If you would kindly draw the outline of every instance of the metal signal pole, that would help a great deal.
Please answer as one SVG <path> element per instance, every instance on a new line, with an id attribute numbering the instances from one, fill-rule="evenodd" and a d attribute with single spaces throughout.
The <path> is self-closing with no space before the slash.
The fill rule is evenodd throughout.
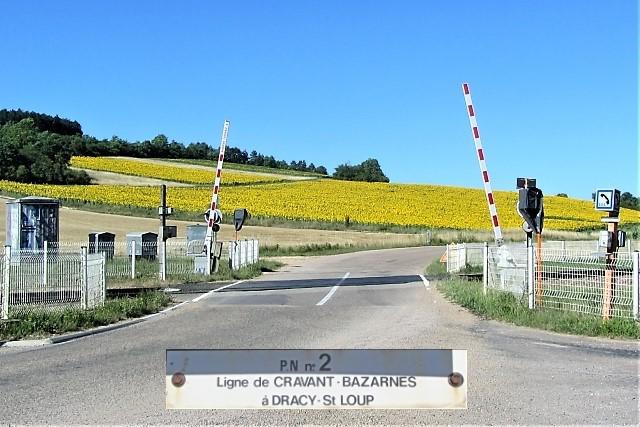
<path id="1" fill-rule="evenodd" d="M 503 237 L 499 223 L 497 211 L 491 186 L 485 158 L 485 154 L 482 145 L 475 113 L 471 97 L 469 85 L 464 82 L 462 86 L 472 133 L 482 175 L 484 186 L 495 237 L 496 244 L 499 246 L 503 244 Z"/>

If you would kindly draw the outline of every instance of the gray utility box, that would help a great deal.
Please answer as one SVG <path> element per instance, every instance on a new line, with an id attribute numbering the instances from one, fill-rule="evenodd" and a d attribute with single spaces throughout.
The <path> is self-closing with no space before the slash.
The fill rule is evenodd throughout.
<path id="1" fill-rule="evenodd" d="M 133 232 L 127 234 L 127 252 L 128 256 L 131 256 L 132 242 L 135 241 L 135 254 L 136 258 L 151 259 L 155 259 L 157 255 L 158 235 L 157 233 L 149 232 Z"/>
<path id="2" fill-rule="evenodd" d="M 195 225 L 191 225 L 187 226 L 187 241 L 200 240 L 204 241 L 206 237 L 206 233 L 208 227 L 204 225 L 197 224 Z"/>
<path id="3" fill-rule="evenodd" d="M 104 232 L 93 232 L 88 234 L 89 241 L 88 250 L 88 254 L 99 253 L 103 253 L 106 259 L 112 259 L 114 255 L 115 233 Z"/>
<path id="4" fill-rule="evenodd" d="M 186 232 L 187 236 L 187 255 L 197 255 L 203 253 L 204 242 L 206 237 L 207 227 L 206 225 L 191 225 L 187 226 Z"/>
<path id="5" fill-rule="evenodd" d="M 26 197 L 19 199 L 11 200 L 6 202 L 7 209 L 6 218 L 6 236 L 5 243 L 15 249 L 34 251 L 43 250 L 45 241 L 55 243 L 59 242 L 59 210 L 60 202 L 54 199 L 38 197 Z"/>

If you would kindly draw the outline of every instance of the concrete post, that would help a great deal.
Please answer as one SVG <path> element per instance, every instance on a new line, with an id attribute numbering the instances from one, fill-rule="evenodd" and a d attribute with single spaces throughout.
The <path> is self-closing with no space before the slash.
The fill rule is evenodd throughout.
<path id="1" fill-rule="evenodd" d="M 131 240 L 131 279 L 135 279 L 136 275 L 136 244 L 135 240 Z"/>
<path id="2" fill-rule="evenodd" d="M 534 289 L 535 285 L 534 276 L 534 248 L 531 244 L 527 248 L 527 279 L 528 301 L 529 309 L 535 309 Z"/>
<path id="3" fill-rule="evenodd" d="M 206 261 L 207 259 L 205 273 L 208 276 L 212 274 L 212 261 L 213 263 L 212 256 L 212 244 L 206 244 L 205 242 L 206 256 Z"/>
<path id="4" fill-rule="evenodd" d="M 166 279 L 166 275 L 167 267 L 166 269 L 167 259 L 167 245 L 166 240 L 162 240 L 161 243 L 161 249 L 160 272 L 160 279 L 163 281 L 167 280 Z"/>
<path id="5" fill-rule="evenodd" d="M 489 263 L 488 256 L 488 243 L 484 241 L 483 254 L 483 292 L 486 296 L 487 292 L 488 286 L 488 272 L 489 268 L 488 263 Z"/>
<path id="6" fill-rule="evenodd" d="M 446 246 L 446 271 L 449 272 L 450 272 L 450 267 L 449 269 L 450 261 L 450 246 L 448 243 Z"/>
<path id="7" fill-rule="evenodd" d="M 633 267 L 632 285 L 633 299 L 633 315 L 635 320 L 640 320 L 639 313 L 639 308 L 640 300 L 639 302 L 640 286 L 640 252 L 635 251 L 632 253 Z"/>
<path id="8" fill-rule="evenodd" d="M 463 249 L 462 256 L 462 261 L 463 259 L 462 265 L 460 268 L 460 269 L 464 269 L 466 267 L 467 263 L 467 243 L 463 243 L 462 245 Z"/>
<path id="9" fill-rule="evenodd" d="M 260 261 L 260 240 L 256 239 L 256 262 Z"/>
<path id="10" fill-rule="evenodd" d="M 43 253 L 43 285 L 45 289 L 46 289 L 48 282 L 48 248 L 48 241 L 44 240 Z"/>

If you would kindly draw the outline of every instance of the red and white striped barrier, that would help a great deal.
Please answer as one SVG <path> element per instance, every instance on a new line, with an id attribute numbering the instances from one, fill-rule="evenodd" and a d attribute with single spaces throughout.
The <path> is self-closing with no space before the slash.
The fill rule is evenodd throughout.
<path id="1" fill-rule="evenodd" d="M 215 222 L 214 217 L 214 213 L 219 205 L 219 192 L 221 180 L 221 176 L 227 140 L 229 125 L 229 121 L 225 119 L 222 135 L 214 184 L 212 194 L 212 200 L 210 205 L 207 232 L 205 240 L 205 251 L 209 248 L 210 250 L 213 236 L 213 227 Z"/>
<path id="2" fill-rule="evenodd" d="M 490 183 L 490 180 L 485 159 L 485 155 L 481 141 L 476 116 L 471 97 L 469 85 L 466 83 L 462 83 L 463 91 L 472 133 L 476 149 L 488 204 L 496 242 L 498 245 L 502 244 L 503 239 L 493 194 Z"/>

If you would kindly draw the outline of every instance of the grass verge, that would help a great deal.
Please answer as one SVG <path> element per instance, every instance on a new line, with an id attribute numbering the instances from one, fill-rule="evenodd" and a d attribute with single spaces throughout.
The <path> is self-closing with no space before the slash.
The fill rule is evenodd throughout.
<path id="1" fill-rule="evenodd" d="M 555 332 L 591 336 L 600 336 L 612 338 L 640 338 L 640 324 L 632 320 L 616 318 L 606 321 L 596 316 L 591 316 L 570 312 L 539 309 L 531 310 L 513 294 L 506 292 L 490 291 L 484 296 L 481 282 L 471 282 L 459 279 L 437 281 L 437 288 L 447 299 L 468 309 L 473 313 L 483 318 L 504 321 L 520 326 L 532 327 Z"/>
<path id="2" fill-rule="evenodd" d="M 107 277 L 107 289 L 114 289 L 143 288 L 164 288 L 174 285 L 188 283 L 197 283 L 217 281 L 245 280 L 260 276 L 262 273 L 274 271 L 284 264 L 271 260 L 260 259 L 257 263 L 245 266 L 237 270 L 231 270 L 225 261 L 222 262 L 217 273 L 208 276 L 204 276 L 200 274 L 188 274 L 168 275 L 166 281 L 160 281 L 157 276 L 158 268 L 156 263 L 152 269 L 148 269 L 148 274 L 139 276 L 135 279 L 120 277 Z M 191 263 L 187 266 L 191 267 Z"/>
<path id="3" fill-rule="evenodd" d="M 36 310 L 11 311 L 11 321 L 0 323 L 0 340 L 15 340 L 27 338 L 39 338 L 69 332 L 82 330 L 115 323 L 119 321 L 138 317 L 157 312 L 169 305 L 171 299 L 166 293 L 153 290 L 148 290 L 134 297 L 116 298 L 110 298 L 106 300 L 104 306 L 93 309 L 85 310 L 78 308 L 70 308 L 52 311 Z M 181 283 L 211 281 L 244 280 L 259 276 L 264 272 L 273 271 L 283 265 L 279 262 L 261 259 L 258 263 L 243 267 L 238 270 L 232 270 L 226 265 L 221 265 L 219 270 L 216 274 L 209 276 L 195 275 L 173 276 L 170 281 L 161 282 L 156 277 L 125 281 L 119 284 L 127 284 L 121 288 L 141 287 L 164 288 L 172 284 Z"/>
<path id="4" fill-rule="evenodd" d="M 169 305 L 171 301 L 170 297 L 164 293 L 155 291 L 149 291 L 134 297 L 124 298 L 107 299 L 102 307 L 86 310 L 78 308 L 71 308 L 55 311 L 49 311 L 33 310 L 12 312 L 12 321 L 0 325 L 0 340 L 14 340 L 26 338 L 35 338 L 92 328 L 115 323 L 122 320 L 139 317 L 156 312 Z"/>

